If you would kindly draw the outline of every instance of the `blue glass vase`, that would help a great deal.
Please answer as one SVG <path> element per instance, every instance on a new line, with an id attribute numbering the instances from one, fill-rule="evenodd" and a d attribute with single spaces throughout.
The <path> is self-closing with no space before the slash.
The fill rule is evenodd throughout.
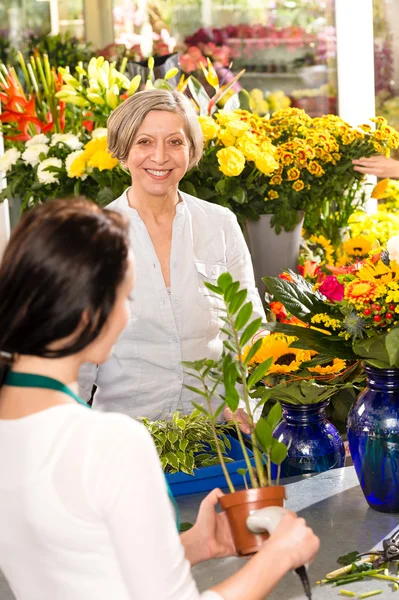
<path id="1" fill-rule="evenodd" d="M 367 378 L 367 387 L 361 392 L 348 415 L 348 435 L 349 445 L 356 472 L 365 497 L 370 507 L 380 512 L 391 513 L 399 512 L 399 369 L 380 369 L 367 365 L 363 365 Z"/>
<path id="2" fill-rule="evenodd" d="M 313 473 L 320 473 L 333 468 L 339 468 L 344 466 L 345 456 L 344 444 L 336 427 L 327 420 L 325 410 L 329 401 L 325 401 L 320 403 L 308 405 L 293 405 L 281 402 L 283 410 L 283 420 L 276 428 L 273 433 L 273 437 L 289 446 L 287 457 L 281 466 L 281 477 L 288 477 Z M 273 467 L 273 477 L 277 471 Z"/>

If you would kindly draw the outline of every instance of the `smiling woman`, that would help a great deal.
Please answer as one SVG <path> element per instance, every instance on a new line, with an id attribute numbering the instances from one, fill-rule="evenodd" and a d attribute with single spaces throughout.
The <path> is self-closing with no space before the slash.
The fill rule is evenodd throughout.
<path id="1" fill-rule="evenodd" d="M 222 351 L 222 340 L 219 327 L 222 307 L 205 287 L 205 282 L 215 282 L 220 274 L 227 271 L 248 291 L 248 299 L 253 302 L 255 315 L 265 318 L 260 299 L 256 289 L 250 256 L 237 220 L 230 210 L 198 199 L 179 191 L 178 186 L 186 171 L 197 164 L 202 155 L 203 139 L 197 116 L 189 100 L 182 93 L 159 90 L 139 92 L 120 105 L 108 119 L 108 139 L 110 152 L 130 171 L 133 185 L 109 207 L 125 214 L 130 222 L 130 240 L 136 259 L 137 284 L 131 303 L 131 320 L 114 349 L 111 358 L 99 367 L 87 366 L 81 373 L 81 393 L 88 397 L 95 382 L 97 387 L 93 406 L 102 410 L 112 410 L 155 419 L 167 418 L 176 410 L 191 413 L 193 395 L 184 385 L 195 383 L 183 372 L 181 361 L 192 361 L 206 356 L 217 359 Z M 246 430 L 245 413 L 239 408 L 243 430 Z"/>

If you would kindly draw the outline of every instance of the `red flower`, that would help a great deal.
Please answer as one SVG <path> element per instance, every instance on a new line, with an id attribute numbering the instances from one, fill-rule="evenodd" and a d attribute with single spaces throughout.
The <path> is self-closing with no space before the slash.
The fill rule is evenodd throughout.
<path id="1" fill-rule="evenodd" d="M 319 290 L 322 294 L 326 296 L 328 300 L 333 301 L 341 301 L 344 296 L 344 285 L 340 283 L 335 276 L 327 276 L 319 288 Z"/>

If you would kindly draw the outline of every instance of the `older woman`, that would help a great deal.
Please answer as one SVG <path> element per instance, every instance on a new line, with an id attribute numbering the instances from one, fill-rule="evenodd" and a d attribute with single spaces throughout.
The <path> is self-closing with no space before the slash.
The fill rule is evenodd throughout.
<path id="1" fill-rule="evenodd" d="M 93 404 L 98 409 L 154 418 L 167 418 L 176 410 L 191 412 L 194 395 L 183 384 L 193 383 L 184 372 L 182 361 L 190 361 L 205 357 L 218 358 L 223 350 L 220 330 L 221 303 L 205 288 L 206 281 L 215 283 L 220 274 L 227 271 L 248 290 L 248 298 L 253 303 L 255 315 L 265 317 L 255 284 L 251 259 L 236 217 L 226 208 L 209 203 L 179 191 L 178 186 L 185 173 L 199 162 L 203 149 L 203 138 L 196 114 L 189 100 L 181 93 L 162 90 L 138 92 L 120 105 L 108 120 L 109 149 L 131 173 L 132 185 L 108 207 L 125 214 L 130 223 L 130 237 L 136 260 L 137 282 L 131 302 L 131 320 L 106 363 L 81 377 L 81 393 L 87 398 L 94 382 L 97 386 Z M 241 414 L 241 419 L 245 427 L 245 415 Z"/>

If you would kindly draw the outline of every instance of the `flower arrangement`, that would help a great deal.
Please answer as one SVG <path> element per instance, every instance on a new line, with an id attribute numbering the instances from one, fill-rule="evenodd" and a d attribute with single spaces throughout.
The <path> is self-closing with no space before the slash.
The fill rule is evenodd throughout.
<path id="1" fill-rule="evenodd" d="M 7 185 L 0 193 L 0 200 L 19 196 L 22 210 L 32 205 L 61 196 L 74 196 L 84 195 L 102 205 L 106 205 L 121 194 L 130 183 L 130 176 L 109 153 L 107 147 L 107 131 L 104 127 L 78 135 L 70 133 L 58 134 L 43 133 L 34 136 L 25 143 L 7 150 L 0 160 L 0 170 L 7 175 Z"/>
<path id="2" fill-rule="evenodd" d="M 314 287 L 302 277 L 290 272 L 290 280 L 278 278 L 265 277 L 264 281 L 275 300 L 282 302 L 287 310 L 304 323 L 306 327 L 275 322 L 267 325 L 266 329 L 298 337 L 295 346 L 314 351 L 329 357 L 355 360 L 360 357 L 372 365 L 381 368 L 399 367 L 398 341 L 399 334 L 399 235 L 387 241 L 386 249 L 371 250 L 367 258 L 336 270 L 335 274 L 327 277 L 321 284 Z"/>

